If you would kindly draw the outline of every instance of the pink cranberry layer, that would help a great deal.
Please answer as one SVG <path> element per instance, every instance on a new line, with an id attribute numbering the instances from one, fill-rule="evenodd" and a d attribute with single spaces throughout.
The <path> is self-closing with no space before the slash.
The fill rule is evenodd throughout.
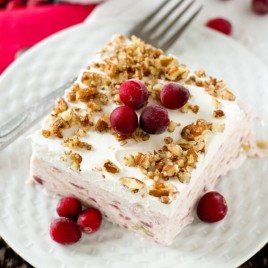
<path id="1" fill-rule="evenodd" d="M 216 222 L 221 220 L 226 216 L 228 208 L 227 205 L 225 198 L 219 193 L 214 191 L 210 191 L 203 195 L 199 201 L 197 208 L 197 214 L 200 219 L 201 220 L 205 222 L 209 222 L 211 223 Z"/>
<path id="2" fill-rule="evenodd" d="M 81 231 L 79 226 L 73 221 L 67 218 L 60 218 L 53 221 L 50 226 L 50 235 L 53 240 L 58 243 L 66 245 L 67 244 L 71 244 L 75 243 L 79 241 L 81 237 Z"/>
<path id="3" fill-rule="evenodd" d="M 121 100 L 125 105 L 129 106 L 135 110 L 139 109 L 147 103 L 148 99 L 148 92 L 147 87 L 139 80 L 135 79 L 131 79 L 122 83 L 119 90 L 119 95 Z"/>

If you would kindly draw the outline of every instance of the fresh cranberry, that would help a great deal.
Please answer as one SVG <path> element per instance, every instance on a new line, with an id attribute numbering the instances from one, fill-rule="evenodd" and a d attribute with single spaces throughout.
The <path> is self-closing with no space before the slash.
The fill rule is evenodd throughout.
<path id="1" fill-rule="evenodd" d="M 172 82 L 163 86 L 163 87 L 160 93 L 160 98 L 161 102 L 166 108 L 173 109 L 177 109 L 182 107 L 188 101 L 190 94 L 188 89 L 177 83 Z"/>
<path id="2" fill-rule="evenodd" d="M 81 212 L 81 214 L 79 215 L 77 223 L 84 232 L 88 234 L 96 232 L 100 227 L 102 220 L 102 216 L 99 210 L 95 208 L 91 207 L 90 207 Z"/>
<path id="3" fill-rule="evenodd" d="M 77 223 L 67 218 L 60 218 L 53 221 L 50 226 L 50 235 L 53 240 L 58 243 L 63 244 L 71 244 L 75 243 L 80 240 L 81 236 L 81 231 Z"/>
<path id="4" fill-rule="evenodd" d="M 71 196 L 66 196 L 68 197 L 64 197 L 59 200 L 56 210 L 58 214 L 60 217 L 64 217 L 72 219 L 77 219 L 82 210 L 82 205 L 80 201 L 76 198 Z"/>
<path id="5" fill-rule="evenodd" d="M 148 99 L 148 92 L 147 87 L 139 80 L 135 79 L 131 79 L 122 83 L 119 90 L 119 95 L 121 100 L 125 105 L 129 106 L 135 110 L 139 109 L 147 103 Z"/>
<path id="6" fill-rule="evenodd" d="M 262 15 L 268 13 L 268 0 L 252 0 L 251 6 L 253 11 L 258 14 Z"/>
<path id="7" fill-rule="evenodd" d="M 138 123 L 138 119 L 137 115 L 133 109 L 131 107 L 127 106 L 120 106 L 116 108 L 115 108 L 110 115 L 110 122 L 112 127 L 115 131 L 121 135 L 129 135 L 133 133 L 137 127 Z"/>
<path id="8" fill-rule="evenodd" d="M 212 192 L 208 192 L 201 197 L 197 206 L 197 214 L 201 221 L 208 222 L 212 223 L 215 222 L 222 220 L 225 216 L 227 212 L 228 207 L 225 199 L 221 194 L 215 191 L 210 191 Z"/>
<path id="9" fill-rule="evenodd" d="M 150 134 L 160 134 L 164 132 L 168 126 L 170 122 L 167 110 L 164 108 L 160 106 L 156 105 L 150 105 L 152 106 L 147 106 L 142 112 L 140 116 L 140 125 L 141 129 Z"/>
<path id="10" fill-rule="evenodd" d="M 230 35 L 232 31 L 232 27 L 231 23 L 227 20 L 223 18 L 214 18 L 210 20 L 206 23 L 206 27 L 207 26 L 213 29 L 223 33 L 227 35 Z"/>

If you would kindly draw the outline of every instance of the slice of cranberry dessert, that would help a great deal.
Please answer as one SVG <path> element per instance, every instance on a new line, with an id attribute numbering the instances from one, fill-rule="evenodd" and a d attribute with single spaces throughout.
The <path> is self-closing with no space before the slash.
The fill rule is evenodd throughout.
<path id="1" fill-rule="evenodd" d="M 188 224 L 192 222 L 196 203 L 205 192 L 213 188 L 217 181 L 230 170 L 238 167 L 242 157 L 253 149 L 253 135 L 250 122 L 252 116 L 236 100 L 234 95 L 221 80 L 209 76 L 202 70 L 194 71 L 179 63 L 178 59 L 170 55 L 166 55 L 160 50 L 135 37 L 128 39 L 119 34 L 101 50 L 97 59 L 89 63 L 87 67 L 78 77 L 77 81 L 66 91 L 64 96 L 56 100 L 54 108 L 44 121 L 42 129 L 32 135 L 33 152 L 31 162 L 31 180 L 49 191 L 64 196 L 74 196 L 84 203 L 96 207 L 111 221 L 162 244 L 171 244 L 178 233 Z"/>

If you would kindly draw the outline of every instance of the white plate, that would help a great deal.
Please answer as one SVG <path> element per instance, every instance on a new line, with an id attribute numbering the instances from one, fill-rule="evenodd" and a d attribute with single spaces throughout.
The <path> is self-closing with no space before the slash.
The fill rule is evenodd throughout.
<path id="1" fill-rule="evenodd" d="M 265 200 L 268 191 L 267 174 L 268 168 L 266 159 L 258 160 L 249 160 L 239 169 L 226 176 L 216 188 L 225 195 L 229 206 L 229 213 L 223 221 L 215 224 L 205 224 L 196 219 L 193 224 L 185 228 L 171 247 L 163 247 L 147 241 L 143 241 L 132 233 L 106 222 L 98 233 L 88 236 L 84 235 L 80 242 L 71 246 L 62 246 L 55 243 L 50 239 L 48 232 L 51 220 L 56 217 L 55 209 L 57 198 L 48 197 L 40 188 L 26 184 L 29 174 L 30 144 L 23 136 L 0 154 L 0 234 L 20 255 L 35 267 L 80 267 L 117 267 L 163 268 L 172 267 L 235 267 L 247 260 L 268 241 L 268 204 Z M 110 21 L 88 26 L 82 25 L 71 28 L 49 38 L 33 48 L 12 65 L 2 76 L 0 82 L 0 124 L 11 116 L 68 79 L 72 78 L 94 53 L 102 45 L 116 33 L 125 32 L 131 23 L 127 21 Z M 209 30 L 192 26 L 177 43 L 172 50 L 183 62 L 187 62 L 189 67 L 203 67 L 211 74 L 225 79 L 230 87 L 240 96 L 247 100 L 260 115 L 267 115 L 268 85 L 268 71 L 262 63 L 241 46 L 230 39 Z M 258 134 L 263 135 L 267 130 L 267 116 L 259 123 Z"/>

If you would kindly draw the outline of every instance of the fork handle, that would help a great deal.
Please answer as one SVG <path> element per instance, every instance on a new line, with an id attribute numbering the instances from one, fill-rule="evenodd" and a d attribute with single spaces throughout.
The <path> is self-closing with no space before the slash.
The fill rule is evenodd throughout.
<path id="1" fill-rule="evenodd" d="M 55 99 L 63 95 L 65 89 L 71 86 L 75 79 L 69 81 L 52 92 L 48 95 L 38 100 L 32 105 L 22 112 L 7 122 L 0 126 L 0 151 L 5 148 L 19 137 L 24 133 L 31 127 L 50 110 L 53 106 Z"/>

